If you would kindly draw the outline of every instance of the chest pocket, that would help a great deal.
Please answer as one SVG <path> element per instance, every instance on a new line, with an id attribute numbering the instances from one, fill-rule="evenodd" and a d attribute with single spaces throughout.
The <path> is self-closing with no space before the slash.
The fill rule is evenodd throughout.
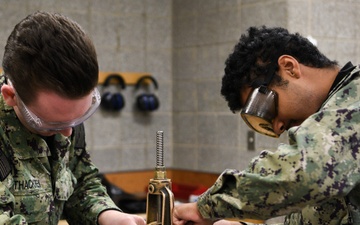
<path id="1" fill-rule="evenodd" d="M 45 177 L 45 176 L 39 178 L 31 175 L 30 171 L 19 171 L 16 175 L 12 177 L 12 182 L 11 191 L 15 199 L 14 204 L 14 214 L 21 214 L 25 216 L 28 223 L 35 223 L 39 224 L 43 223 L 47 223 L 49 216 L 54 209 L 54 200 L 49 176 Z"/>
<path id="2" fill-rule="evenodd" d="M 38 190 L 31 193 L 27 192 L 20 192 L 14 193 L 15 201 L 15 205 L 14 214 L 22 214 L 25 216 L 28 223 L 33 223 L 44 222 L 48 221 L 49 215 L 52 207 L 54 207 L 52 197 L 52 193 L 45 190 Z"/>
<path id="3" fill-rule="evenodd" d="M 74 191 L 74 186 L 76 185 L 77 181 L 75 177 L 68 167 L 66 167 L 64 162 L 58 162 L 58 169 L 56 174 L 54 175 L 55 179 L 55 190 L 54 195 L 55 193 L 55 198 L 62 201 L 66 201 L 72 195 Z"/>

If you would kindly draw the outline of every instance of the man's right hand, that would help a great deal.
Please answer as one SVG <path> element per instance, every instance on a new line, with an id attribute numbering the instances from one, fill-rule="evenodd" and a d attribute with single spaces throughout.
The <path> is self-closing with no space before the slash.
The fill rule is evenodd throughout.
<path id="1" fill-rule="evenodd" d="M 175 206 L 173 214 L 173 225 L 211 225 L 215 222 L 208 219 L 204 219 L 201 215 L 197 208 L 197 203 L 184 203 L 186 204 L 182 204 Z M 222 225 L 226 225 L 228 224 L 224 224 Z M 221 225 L 223 224 L 218 224 Z"/>

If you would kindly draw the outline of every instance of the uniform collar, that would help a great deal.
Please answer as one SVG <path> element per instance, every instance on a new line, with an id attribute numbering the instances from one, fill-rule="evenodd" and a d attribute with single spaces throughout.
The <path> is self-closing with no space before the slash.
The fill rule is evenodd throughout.
<path id="1" fill-rule="evenodd" d="M 329 94 L 330 95 L 333 91 L 334 90 L 338 89 L 339 86 L 344 86 L 343 81 L 346 80 L 347 76 L 351 75 L 352 77 L 352 75 L 351 71 L 357 66 L 355 66 L 350 62 L 349 62 L 345 64 L 345 65 L 339 72 L 332 85 L 330 89 Z"/>

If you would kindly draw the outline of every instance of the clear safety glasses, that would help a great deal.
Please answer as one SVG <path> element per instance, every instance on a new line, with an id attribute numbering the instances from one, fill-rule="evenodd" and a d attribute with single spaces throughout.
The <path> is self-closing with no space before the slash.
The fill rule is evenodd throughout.
<path id="1" fill-rule="evenodd" d="M 240 113 L 243 119 L 249 127 L 258 132 L 265 135 L 273 137 L 280 137 L 274 131 L 272 124 L 274 119 L 277 115 L 278 96 L 277 93 L 267 88 L 266 86 L 262 85 L 262 86 L 255 88 L 250 95 Z"/>
<path id="2" fill-rule="evenodd" d="M 25 104 L 21 99 L 17 93 L 10 80 L 8 79 L 9 85 L 13 87 L 15 91 L 15 94 L 17 98 L 17 105 L 19 110 L 23 117 L 26 121 L 29 126 L 38 131 L 59 131 L 77 126 L 89 118 L 96 110 L 100 104 L 101 100 L 100 94 L 97 88 L 94 88 L 92 95 L 92 100 L 91 105 L 84 115 L 78 118 L 74 119 L 70 121 L 62 122 L 55 122 L 45 121 L 40 118 L 31 111 Z"/>

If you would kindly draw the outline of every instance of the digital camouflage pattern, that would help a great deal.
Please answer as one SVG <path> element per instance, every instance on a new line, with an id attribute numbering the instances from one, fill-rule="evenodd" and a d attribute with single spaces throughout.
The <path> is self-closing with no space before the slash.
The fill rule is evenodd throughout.
<path id="1" fill-rule="evenodd" d="M 12 167 L 12 171 L 0 184 L 0 224 L 22 225 L 29 224 L 35 224 L 39 225 L 46 224 L 56 225 L 61 217 L 66 218 L 69 224 L 96 224 L 99 213 L 108 208 L 119 210 L 107 194 L 105 189 L 97 177 L 98 170 L 91 162 L 88 154 L 84 146 L 79 148 L 74 134 L 68 138 L 60 134 L 46 140 L 40 136 L 30 133 L 19 121 L 12 107 L 6 105 L 2 96 L 0 96 L 0 149 L 6 156 Z M 4 82 L 3 76 L 0 81 Z"/>
<path id="2" fill-rule="evenodd" d="M 203 217 L 210 218 L 268 219 L 286 214 L 284 224 L 298 225 L 307 224 L 360 224 L 360 97 L 360 79 L 358 75 L 351 75 L 359 71 L 359 67 L 357 67 L 335 87 L 318 112 L 312 115 L 299 126 L 288 129 L 289 144 L 281 144 L 275 152 L 263 150 L 258 157 L 253 159 L 245 171 L 225 170 L 212 187 L 198 199 L 198 208 Z"/>

